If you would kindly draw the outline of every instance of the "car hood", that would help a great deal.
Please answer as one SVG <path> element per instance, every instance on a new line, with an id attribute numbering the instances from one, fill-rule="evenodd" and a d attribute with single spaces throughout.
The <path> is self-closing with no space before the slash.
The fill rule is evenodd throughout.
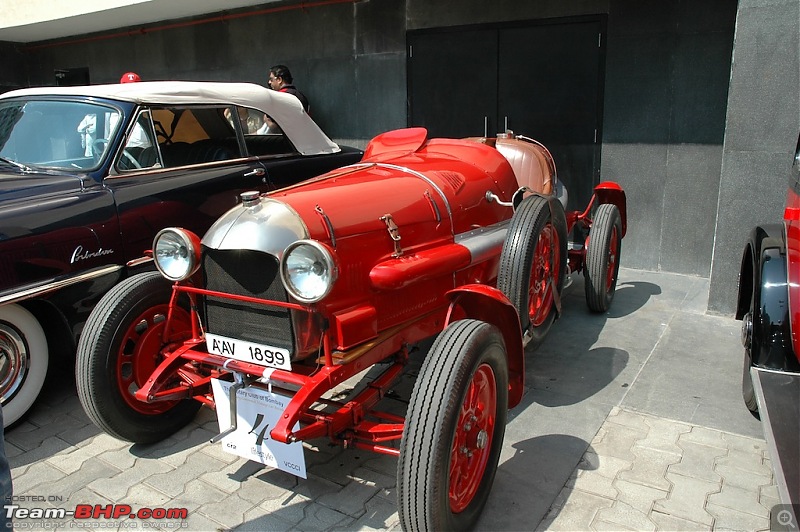
<path id="1" fill-rule="evenodd" d="M 28 198 L 41 195 L 47 195 L 67 192 L 81 189 L 83 177 L 75 175 L 52 174 L 45 172 L 28 172 L 24 173 L 10 172 L 0 172 L 0 202 L 5 202 L 17 199 Z"/>

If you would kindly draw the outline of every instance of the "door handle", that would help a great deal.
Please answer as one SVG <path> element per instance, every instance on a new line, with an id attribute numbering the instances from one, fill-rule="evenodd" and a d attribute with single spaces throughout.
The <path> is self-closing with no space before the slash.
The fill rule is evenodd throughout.
<path id="1" fill-rule="evenodd" d="M 262 176 L 265 175 L 265 170 L 262 168 L 256 168 L 246 173 L 245 172 L 244 177 L 258 176 Z"/>

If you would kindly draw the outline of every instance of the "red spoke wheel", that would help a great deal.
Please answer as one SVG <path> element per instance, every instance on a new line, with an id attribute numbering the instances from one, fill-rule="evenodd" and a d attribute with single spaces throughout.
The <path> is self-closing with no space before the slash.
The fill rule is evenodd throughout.
<path id="1" fill-rule="evenodd" d="M 161 351 L 168 345 L 190 337 L 191 325 L 189 313 L 184 307 L 175 310 L 168 338 L 164 339 L 169 301 L 172 293 L 171 284 L 155 272 L 147 272 L 129 278 L 118 284 L 101 299 L 88 318 L 79 342 L 76 360 L 76 381 L 79 399 L 89 418 L 101 429 L 117 438 L 138 443 L 150 443 L 164 439 L 190 422 L 200 407 L 198 402 L 191 400 L 149 403 L 138 401 L 133 394 L 146 382 L 161 360 Z"/>
<path id="2" fill-rule="evenodd" d="M 529 345 L 535 348 L 543 341 L 557 315 L 556 297 L 560 297 L 566 272 L 566 250 L 567 236 L 565 215 L 560 202 L 535 195 L 525 198 L 515 212 L 508 230 L 501 254 L 497 286 L 509 299 L 518 311 L 522 330 L 530 335 Z"/>
<path id="3" fill-rule="evenodd" d="M 495 326 L 476 320 L 462 320 L 453 323 L 440 334 L 428 353 L 420 371 L 409 405 L 398 463 L 398 511 L 403 529 L 407 531 L 464 530 L 474 526 L 487 500 L 497 468 L 507 417 L 508 383 L 506 352 L 503 338 Z"/>
<path id="4" fill-rule="evenodd" d="M 587 239 L 586 250 L 586 262 L 584 270 L 585 286 L 585 294 L 588 307 L 595 312 L 605 312 L 609 309 L 614 296 L 617 282 L 622 235 L 621 217 L 618 208 L 612 204 L 603 204 L 598 207 Z"/>

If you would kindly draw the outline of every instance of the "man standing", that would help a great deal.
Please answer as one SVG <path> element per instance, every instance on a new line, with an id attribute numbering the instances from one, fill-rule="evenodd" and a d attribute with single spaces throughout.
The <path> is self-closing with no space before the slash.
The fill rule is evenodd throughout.
<path id="1" fill-rule="evenodd" d="M 284 65 L 277 65 L 270 68 L 268 83 L 270 88 L 277 91 L 292 94 L 299 99 L 305 111 L 309 113 L 309 102 L 305 95 L 292 84 L 293 80 L 292 76 L 288 68 Z"/>

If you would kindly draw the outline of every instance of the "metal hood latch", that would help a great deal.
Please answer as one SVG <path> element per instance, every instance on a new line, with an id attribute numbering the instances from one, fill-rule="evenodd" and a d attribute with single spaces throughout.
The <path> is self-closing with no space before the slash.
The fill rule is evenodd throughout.
<path id="1" fill-rule="evenodd" d="M 401 236 L 400 236 L 398 227 L 395 223 L 390 213 L 384 215 L 379 218 L 386 224 L 388 232 L 390 237 L 394 243 L 394 248 L 395 250 L 391 257 L 397 258 L 403 255 L 403 251 L 400 245 Z"/>

